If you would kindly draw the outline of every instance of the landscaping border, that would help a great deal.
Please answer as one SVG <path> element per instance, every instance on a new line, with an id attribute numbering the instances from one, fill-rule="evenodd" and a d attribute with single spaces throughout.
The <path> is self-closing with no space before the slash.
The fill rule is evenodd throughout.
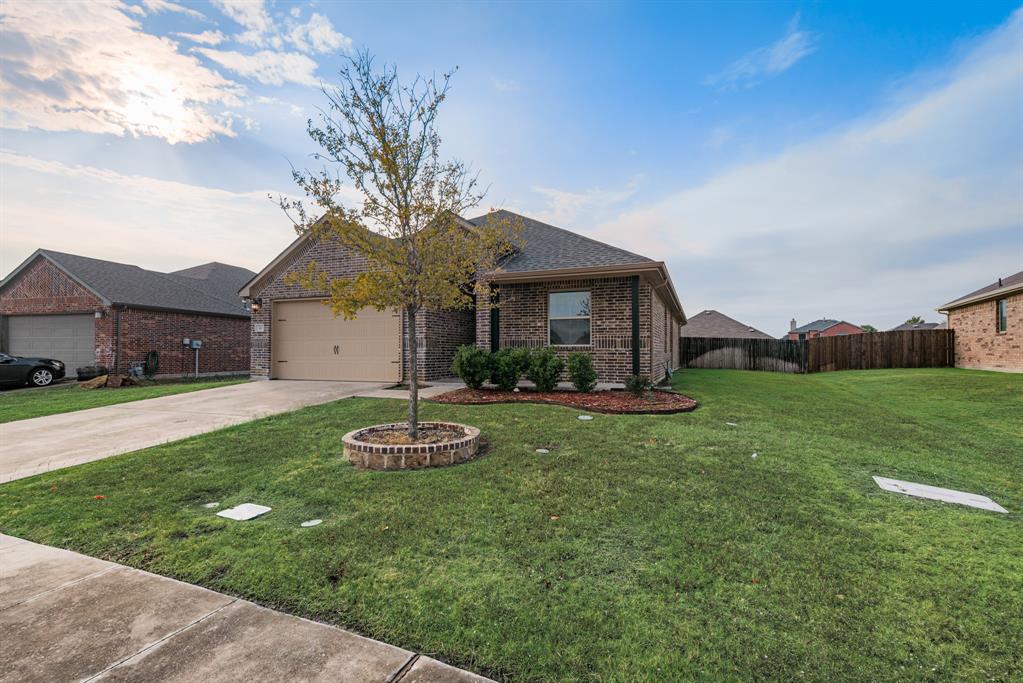
<path id="1" fill-rule="evenodd" d="M 396 470 L 419 469 L 456 464 L 471 460 L 479 454 L 480 429 L 459 423 L 439 422 L 419 422 L 419 428 L 456 430 L 464 433 L 463 437 L 448 442 L 423 444 L 399 445 L 378 444 L 365 441 L 357 438 L 370 432 L 409 428 L 407 423 L 394 423 L 375 425 L 350 431 L 342 437 L 344 454 L 352 465 L 360 469 L 383 470 Z"/>
<path id="2" fill-rule="evenodd" d="M 653 390 L 653 393 L 668 394 L 681 397 L 687 401 L 684 405 L 659 408 L 647 408 L 634 410 L 609 408 L 594 404 L 588 405 L 584 402 L 571 402 L 549 397 L 550 394 L 563 394 L 573 396 L 599 396 L 607 392 L 582 393 L 565 391 L 545 392 L 536 392 L 528 391 L 515 393 L 515 398 L 505 396 L 514 393 L 496 390 L 483 390 L 457 389 L 425 400 L 436 403 L 450 405 L 490 405 L 524 403 L 562 406 L 588 412 L 622 415 L 666 415 L 693 412 L 700 405 L 692 398 L 676 392 Z M 453 397 L 445 399 L 453 394 L 464 394 L 464 392 L 477 392 L 495 395 L 493 399 L 483 400 L 458 400 Z M 545 396 L 530 396 L 541 393 Z"/>

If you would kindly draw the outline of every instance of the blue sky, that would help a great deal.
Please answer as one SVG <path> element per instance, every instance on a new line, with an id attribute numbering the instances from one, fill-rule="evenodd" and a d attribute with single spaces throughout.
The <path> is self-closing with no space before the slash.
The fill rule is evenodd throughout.
<path id="1" fill-rule="evenodd" d="M 888 328 L 915 314 L 936 320 L 937 305 L 1023 268 L 1023 15 L 1014 3 L 366 3 L 129 0 L 105 3 L 4 3 L 0 8 L 0 272 L 6 273 L 39 246 L 169 270 L 215 259 L 259 269 L 295 236 L 268 194 L 291 191 L 290 164 L 305 165 L 312 150 L 304 122 L 324 100 L 318 83 L 329 83 L 346 53 L 365 47 L 409 76 L 459 67 L 439 124 L 448 153 L 478 167 L 490 190 L 484 205 L 512 209 L 667 262 L 688 314 L 710 307 L 779 335 L 793 316 L 803 323 L 823 315 Z"/>

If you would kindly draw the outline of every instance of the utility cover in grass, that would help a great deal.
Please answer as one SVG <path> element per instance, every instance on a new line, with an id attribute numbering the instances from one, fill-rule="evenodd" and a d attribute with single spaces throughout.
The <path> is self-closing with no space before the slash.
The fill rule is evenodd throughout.
<path id="1" fill-rule="evenodd" d="M 987 497 L 977 494 L 881 477 L 873 476 L 874 481 L 884 490 L 922 498 L 952 503 L 1003 513 L 1007 513 L 1007 510 Z"/>
<path id="2" fill-rule="evenodd" d="M 550 451 L 548 449 L 542 448 L 537 448 L 535 452 L 539 454 L 548 454 Z"/>
<path id="3" fill-rule="evenodd" d="M 585 421 L 592 420 L 594 416 L 587 415 L 579 415 L 577 419 Z"/>
<path id="4" fill-rule="evenodd" d="M 203 505 L 204 508 L 210 509 L 215 508 L 219 506 L 219 502 L 211 502 Z"/>
<path id="5" fill-rule="evenodd" d="M 322 519 L 313 519 L 301 523 L 300 527 L 306 527 L 304 528 L 312 527 L 316 526 L 322 523 Z"/>
<path id="6" fill-rule="evenodd" d="M 232 508 L 223 510 L 217 513 L 218 516 L 239 521 L 249 520 L 271 511 L 270 507 L 249 503 L 245 503 Z"/>

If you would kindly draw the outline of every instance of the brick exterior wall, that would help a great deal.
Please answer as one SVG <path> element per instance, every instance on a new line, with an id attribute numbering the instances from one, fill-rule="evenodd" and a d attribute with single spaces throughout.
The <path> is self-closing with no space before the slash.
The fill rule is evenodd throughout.
<path id="1" fill-rule="evenodd" d="M 949 311 L 948 317 L 949 327 L 955 331 L 955 355 L 957 367 L 981 369 L 1015 370 L 1023 371 L 1023 292 L 1006 296 L 1008 313 L 1006 332 L 998 334 L 996 324 L 996 299 L 979 302 Z"/>
<path id="2" fill-rule="evenodd" d="M 260 298 L 264 301 L 261 310 L 252 314 L 250 371 L 253 377 L 269 378 L 272 353 L 271 343 L 272 301 L 280 300 L 325 297 L 328 292 L 307 289 L 299 286 L 286 284 L 284 280 L 289 272 L 302 272 L 312 261 L 333 277 L 351 277 L 368 268 L 366 258 L 332 240 L 318 241 L 311 240 L 293 254 L 289 260 L 279 265 L 251 294 L 252 298 Z M 474 343 L 474 334 L 471 311 L 421 311 L 417 319 L 419 378 L 427 381 L 451 376 L 450 366 L 456 346 Z M 402 320 L 403 377 L 408 363 L 404 314 Z"/>
<path id="3" fill-rule="evenodd" d="M 591 353 L 600 382 L 622 383 L 632 372 L 632 286 L 630 277 L 618 277 L 502 284 L 499 288 L 499 344 L 501 348 L 521 346 L 537 348 L 548 346 L 548 293 L 559 291 L 589 291 L 591 295 L 591 345 L 557 347 L 558 355 L 564 357 L 575 350 Z M 671 352 L 663 352 L 666 308 L 648 282 L 640 281 L 640 372 L 660 380 Z M 476 312 L 476 344 L 490 349 L 490 306 L 488 300 L 481 300 Z"/>
<path id="4" fill-rule="evenodd" d="M 104 306 L 99 298 L 70 278 L 45 258 L 40 258 L 26 268 L 0 297 L 0 315 L 103 314 L 95 322 L 95 362 L 119 372 L 127 372 L 133 362 L 143 362 L 148 351 L 156 350 L 160 357 L 160 375 L 191 374 L 194 370 L 193 351 L 184 349 L 181 341 L 184 336 L 202 339 L 205 346 L 200 351 L 200 374 L 246 373 L 249 365 L 249 320 L 243 318 Z"/>
<path id="5" fill-rule="evenodd" d="M 810 339 L 818 337 L 825 337 L 856 334 L 863 334 L 864 332 L 862 328 L 845 322 L 841 322 L 823 331 L 812 330 L 805 333 L 805 338 Z M 795 341 L 799 339 L 799 334 L 790 332 L 788 338 Z"/>

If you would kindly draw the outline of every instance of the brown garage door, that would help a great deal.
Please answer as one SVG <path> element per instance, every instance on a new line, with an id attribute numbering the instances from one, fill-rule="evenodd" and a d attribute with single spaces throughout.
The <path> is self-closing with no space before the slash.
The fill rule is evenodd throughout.
<path id="1" fill-rule="evenodd" d="M 272 354 L 273 378 L 281 379 L 376 381 L 400 381 L 401 318 L 395 311 L 363 309 L 353 321 L 339 316 L 335 318 L 330 308 L 317 300 L 299 301 L 273 301 Z"/>

